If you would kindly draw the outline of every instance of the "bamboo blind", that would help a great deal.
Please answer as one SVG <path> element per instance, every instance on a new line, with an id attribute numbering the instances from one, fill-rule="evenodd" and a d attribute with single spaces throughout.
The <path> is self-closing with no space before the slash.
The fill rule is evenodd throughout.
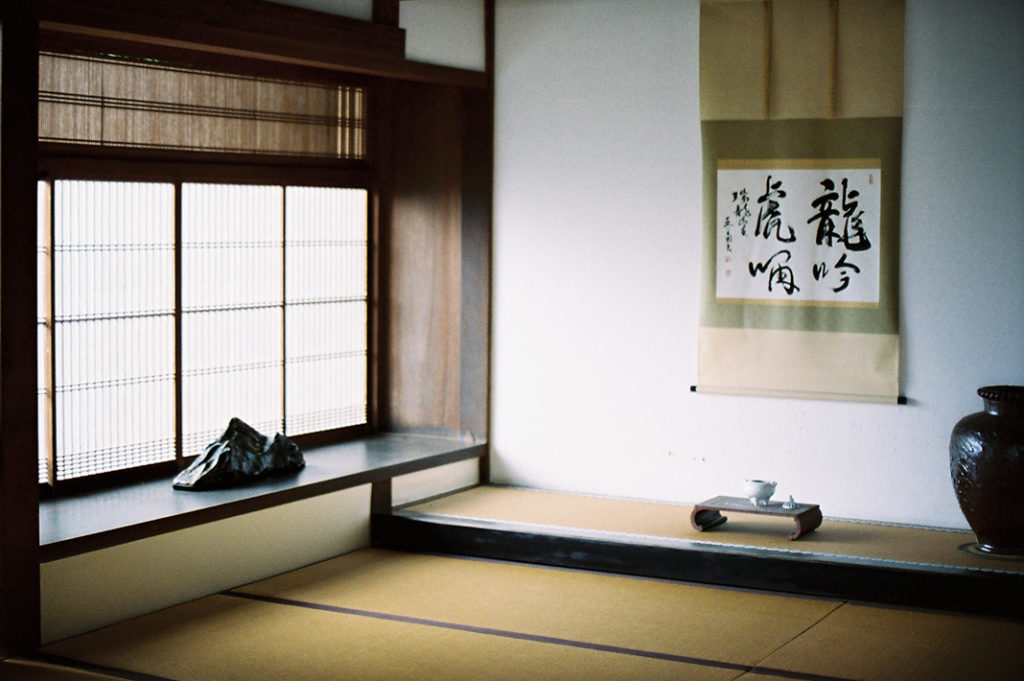
<path id="1" fill-rule="evenodd" d="M 219 73 L 169 65 L 158 61 L 42 52 L 39 57 L 39 141 L 103 146 L 315 157 L 357 160 L 366 157 L 364 126 L 365 96 L 364 88 L 334 84 L 306 83 Z"/>

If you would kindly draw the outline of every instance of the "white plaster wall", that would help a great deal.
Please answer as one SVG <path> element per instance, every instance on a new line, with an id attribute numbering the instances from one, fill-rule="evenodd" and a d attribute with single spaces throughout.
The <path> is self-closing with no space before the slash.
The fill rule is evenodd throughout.
<path id="1" fill-rule="evenodd" d="M 957 0 L 907 0 L 901 265 L 904 406 L 694 395 L 701 239 L 700 149 L 698 107 L 698 0 L 498 0 L 496 54 L 496 147 L 492 420 L 493 476 L 496 481 L 544 488 L 684 502 L 738 492 L 740 478 L 763 477 L 779 480 L 778 495 L 821 504 L 825 515 L 965 528 L 948 478 L 948 433 L 958 418 L 982 407 L 974 389 L 990 383 L 1024 383 L 1024 218 L 1019 209 L 1024 183 L 1024 4 L 1018 0 L 967 3 Z"/>
<path id="2" fill-rule="evenodd" d="M 269 0 L 273 2 L 342 16 L 363 21 L 372 21 L 372 14 L 373 0 Z"/>
<path id="3" fill-rule="evenodd" d="M 471 459 L 398 476 L 392 479 L 392 503 L 395 507 L 445 494 L 479 484 L 479 460 Z"/>
<path id="4" fill-rule="evenodd" d="M 400 3 L 400 27 L 406 30 L 406 57 L 411 60 L 484 72 L 486 66 L 484 26 L 485 20 L 483 0 L 414 0 Z"/>
<path id="5" fill-rule="evenodd" d="M 406 58 L 410 60 L 483 72 L 486 68 L 484 24 L 485 24 L 484 0 L 416 0 L 401 2 L 399 6 L 399 26 L 406 31 Z M 343 16 L 364 21 L 372 21 L 372 0 L 270 0 L 274 2 Z"/>

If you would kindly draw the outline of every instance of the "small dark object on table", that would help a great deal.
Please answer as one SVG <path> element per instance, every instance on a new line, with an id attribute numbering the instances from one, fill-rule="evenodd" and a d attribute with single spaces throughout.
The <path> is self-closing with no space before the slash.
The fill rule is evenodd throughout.
<path id="1" fill-rule="evenodd" d="M 221 437 L 207 446 L 204 454 L 198 457 L 175 477 L 172 487 L 183 490 L 204 490 L 224 488 L 251 482 L 267 476 L 300 471 L 306 465 L 301 451 L 293 441 L 279 433 L 271 440 L 237 418 L 232 418 L 227 429 Z"/>
<path id="2" fill-rule="evenodd" d="M 734 512 L 790 517 L 795 518 L 796 530 L 788 536 L 791 541 L 820 527 L 822 516 L 819 506 L 815 504 L 794 503 L 791 508 L 781 502 L 770 502 L 764 506 L 758 506 L 741 497 L 718 496 L 695 505 L 691 514 L 691 525 L 699 531 L 704 531 L 722 524 L 728 519 L 719 512 L 723 510 Z"/>

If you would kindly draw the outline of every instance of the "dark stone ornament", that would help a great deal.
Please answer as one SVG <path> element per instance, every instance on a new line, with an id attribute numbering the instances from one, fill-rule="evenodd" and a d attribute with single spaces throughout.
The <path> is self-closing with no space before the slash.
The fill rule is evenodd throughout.
<path id="1" fill-rule="evenodd" d="M 950 468 L 955 492 L 962 511 L 977 539 L 978 552 L 1014 556 L 1024 555 L 1024 386 L 989 386 L 977 390 L 984 401 L 984 411 L 966 416 L 955 425 L 950 440 Z"/>
<path id="2" fill-rule="evenodd" d="M 305 465 L 302 452 L 294 442 L 278 432 L 272 441 L 238 418 L 232 418 L 224 434 L 206 447 L 205 453 L 194 460 L 192 464 L 178 474 L 173 481 L 173 488 L 184 490 L 204 490 L 225 488 L 247 483 L 269 476 L 300 471 Z"/>

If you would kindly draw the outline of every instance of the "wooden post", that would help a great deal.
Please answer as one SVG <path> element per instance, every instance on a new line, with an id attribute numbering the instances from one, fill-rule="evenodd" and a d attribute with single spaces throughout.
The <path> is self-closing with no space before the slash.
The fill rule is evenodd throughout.
<path id="1" fill-rule="evenodd" d="M 373 0 L 373 13 L 372 15 L 373 23 L 396 27 L 399 25 L 399 0 Z"/>
<path id="2" fill-rule="evenodd" d="M 2 44 L 0 91 L 0 269 L 0 463 L 0 657 L 30 650 L 39 644 L 40 631 L 37 408 L 36 383 L 36 251 L 37 107 L 38 67 L 37 41 L 38 21 L 35 1 L 4 2 L 1 16 Z"/>

